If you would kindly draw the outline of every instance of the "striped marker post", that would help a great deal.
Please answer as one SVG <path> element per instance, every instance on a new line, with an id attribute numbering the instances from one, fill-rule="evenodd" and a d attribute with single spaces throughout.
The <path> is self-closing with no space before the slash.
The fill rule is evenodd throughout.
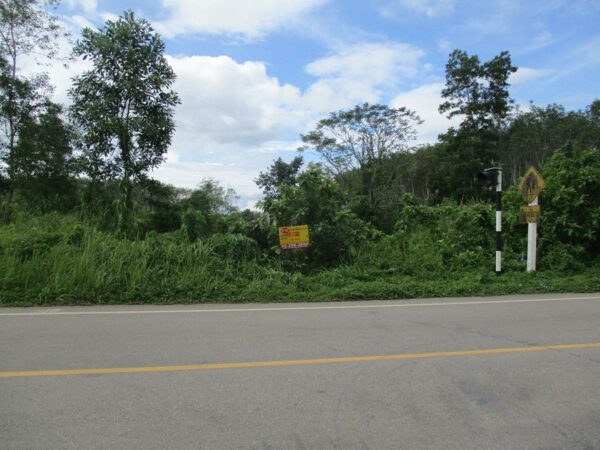
<path id="1" fill-rule="evenodd" d="M 493 167 L 484 170 L 476 175 L 477 180 L 486 187 L 491 188 L 495 186 L 496 190 L 495 198 L 496 208 L 496 259 L 495 270 L 497 275 L 502 274 L 502 173 L 501 168 Z"/>
<path id="2" fill-rule="evenodd" d="M 496 202 L 496 274 L 499 275 L 502 273 L 502 172 L 499 168 L 497 171 L 496 186 L 496 192 L 495 196 Z"/>

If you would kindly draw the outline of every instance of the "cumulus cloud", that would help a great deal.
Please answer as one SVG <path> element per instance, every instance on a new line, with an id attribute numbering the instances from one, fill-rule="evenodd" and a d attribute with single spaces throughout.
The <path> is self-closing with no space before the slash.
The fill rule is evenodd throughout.
<path id="1" fill-rule="evenodd" d="M 298 136 L 311 128 L 315 121 L 331 111 L 365 101 L 381 101 L 382 93 L 409 79 L 413 79 L 425 70 L 421 60 L 424 52 L 410 45 L 394 43 L 370 43 L 348 47 L 308 64 L 305 70 L 317 79 L 303 92 L 296 86 L 281 83 L 278 79 L 269 75 L 265 63 L 258 61 L 238 62 L 227 56 L 212 57 L 196 56 L 168 57 L 178 77 L 174 87 L 183 100 L 175 115 L 177 125 L 170 160 L 155 173 L 159 179 L 181 186 L 191 187 L 206 177 L 214 177 L 241 194 L 240 204 L 249 204 L 260 196 L 252 180 L 277 157 L 292 158 L 298 145 Z"/>
<path id="2" fill-rule="evenodd" d="M 325 110 L 329 111 L 350 106 L 358 102 L 376 102 L 380 101 L 384 93 L 396 88 L 426 70 L 420 60 L 424 56 L 424 52 L 416 47 L 402 43 L 363 43 L 341 49 L 336 53 L 319 59 L 307 65 L 306 69 L 308 73 L 318 78 L 316 82 L 310 86 L 305 94 L 304 103 L 311 109 L 321 111 Z"/>
<path id="3" fill-rule="evenodd" d="M 168 19 L 156 23 L 157 29 L 167 36 L 173 36 L 181 34 L 199 33 L 243 35 L 250 38 L 254 38 L 297 20 L 298 18 L 330 1 L 328 0 L 256 0 L 252 1 L 242 0 L 163 0 L 162 4 L 167 9 Z"/>
<path id="4" fill-rule="evenodd" d="M 310 112 L 301 108 L 302 93 L 296 86 L 284 84 L 268 74 L 266 64 L 258 61 L 237 62 L 228 56 L 211 57 L 207 56 L 168 56 L 169 62 L 178 76 L 174 88 L 180 95 L 183 103 L 176 108 L 175 119 L 177 128 L 167 162 L 154 172 L 154 176 L 162 181 L 184 187 L 193 188 L 204 178 L 213 177 L 225 186 L 234 188 L 240 196 L 239 206 L 250 207 L 260 196 L 260 191 L 253 181 L 275 158 L 282 156 L 291 159 L 296 151 L 298 133 L 309 123 Z"/>
<path id="5" fill-rule="evenodd" d="M 460 120 L 456 117 L 450 120 L 438 112 L 438 106 L 442 101 L 441 92 L 444 87 L 444 83 L 430 83 L 402 93 L 396 96 L 391 102 L 391 106 L 396 108 L 401 107 L 405 107 L 416 112 L 425 122 L 417 126 L 417 144 L 435 143 L 439 134 L 447 131 L 450 126 L 458 126 Z"/>
<path id="6" fill-rule="evenodd" d="M 261 195 L 253 180 L 278 156 L 290 161 L 295 155 L 299 144 L 299 135 L 310 130 L 316 121 L 332 111 L 366 101 L 375 102 L 383 101 L 390 93 L 419 81 L 428 70 L 422 60 L 424 53 L 419 49 L 405 43 L 364 43 L 342 48 L 307 65 L 304 70 L 316 79 L 304 90 L 291 84 L 283 83 L 269 73 L 267 64 L 260 61 L 237 61 L 228 56 L 166 56 L 178 77 L 173 87 L 183 101 L 175 110 L 176 131 L 166 163 L 153 172 L 153 176 L 162 181 L 182 187 L 193 188 L 204 178 L 213 177 L 227 187 L 231 187 L 240 193 L 240 206 L 251 206 Z M 59 64 L 46 68 L 56 89 L 54 100 L 68 104 L 67 92 L 72 78 L 90 67 L 90 61 L 74 61 L 66 69 Z"/>
<path id="7" fill-rule="evenodd" d="M 555 74 L 556 71 L 549 69 L 537 69 L 525 67 L 519 67 L 517 71 L 511 75 L 509 79 L 509 83 L 513 85 L 525 84 L 539 79 L 549 77 Z"/>
<path id="8" fill-rule="evenodd" d="M 177 111 L 177 121 L 181 130 L 203 136 L 208 141 L 219 143 L 236 143 L 244 145 L 256 145 L 285 135 L 304 115 L 294 108 L 301 95 L 299 89 L 289 84 L 281 84 L 276 78 L 268 76 L 265 63 L 254 61 L 238 63 L 228 56 L 211 57 L 205 56 L 187 56 L 185 57 L 169 57 L 169 62 L 177 74 L 175 89 L 182 97 L 182 104 Z"/>

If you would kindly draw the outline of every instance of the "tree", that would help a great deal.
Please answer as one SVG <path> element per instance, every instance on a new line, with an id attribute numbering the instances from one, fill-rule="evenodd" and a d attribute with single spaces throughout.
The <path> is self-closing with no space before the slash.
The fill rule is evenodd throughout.
<path id="1" fill-rule="evenodd" d="M 517 67 L 513 66 L 509 52 L 504 51 L 489 61 L 482 64 L 477 55 L 470 56 L 464 51 L 456 49 L 452 52 L 446 65 L 446 86 L 442 91 L 442 97 L 447 100 L 439 106 L 439 113 L 448 113 L 448 119 L 458 115 L 465 116 L 461 126 L 476 129 L 499 127 L 510 111 L 512 101 L 509 96 L 507 89 L 509 85 L 508 80 L 511 74 L 517 71 Z"/>
<path id="2" fill-rule="evenodd" d="M 303 158 L 300 156 L 296 156 L 289 164 L 284 162 L 282 158 L 276 159 L 266 172 L 261 172 L 255 181 L 258 186 L 263 189 L 263 193 L 266 197 L 276 199 L 281 196 L 281 186 L 288 186 L 296 184 L 299 171 L 303 164 Z"/>
<path id="3" fill-rule="evenodd" d="M 566 112 L 563 106 L 554 104 L 542 108 L 532 104 L 529 111 L 519 113 L 515 116 L 506 130 L 507 138 L 502 155 L 502 160 L 506 181 L 511 184 L 516 184 L 521 176 L 529 166 L 534 165 L 539 168 L 552 153 L 568 144 L 577 142 L 585 147 L 590 147 L 593 140 L 593 126 L 588 112 Z"/>
<path id="4" fill-rule="evenodd" d="M 132 204 L 131 191 L 133 182 L 142 179 L 148 171 L 163 162 L 174 131 L 173 111 L 180 99 L 170 88 L 176 78 L 164 55 L 165 44 L 145 19 L 135 19 L 133 12 L 127 11 L 115 21 L 108 21 L 103 29 L 97 31 L 87 28 L 83 30 L 81 40 L 77 42 L 74 51 L 75 55 L 91 59 L 93 68 L 74 79 L 73 87 L 70 92 L 73 104 L 70 110 L 72 116 L 83 132 L 84 154 L 84 165 L 87 173 L 94 181 L 116 178 L 120 180 L 121 198 L 118 211 L 120 231 L 130 231 L 131 223 Z"/>
<path id="5" fill-rule="evenodd" d="M 238 198 L 234 190 L 230 188 L 226 189 L 213 179 L 208 178 L 203 180 L 191 193 L 183 203 L 185 211 L 182 216 L 182 222 L 185 232 L 192 241 L 200 237 L 204 237 L 216 233 L 225 231 L 226 225 L 223 217 L 238 211 L 237 207 L 232 203 Z"/>
<path id="6" fill-rule="evenodd" d="M 57 49 L 57 39 L 63 32 L 56 19 L 43 9 L 42 4 L 57 4 L 58 0 L 49 0 L 45 2 L 38 0 L 0 0 L 0 91 L 2 131 L 2 140 L 0 144 L 0 186 L 2 193 L 2 213 L 4 221 L 9 222 L 11 215 L 11 208 L 14 191 L 15 160 L 14 153 L 21 126 L 35 110 L 34 105 L 44 103 L 43 91 L 48 89 L 47 78 L 44 74 L 26 79 L 18 74 L 18 62 L 20 57 L 34 54 L 39 60 L 40 56 L 47 59 L 55 57 Z"/>
<path id="7" fill-rule="evenodd" d="M 281 185 L 278 198 L 267 202 L 259 202 L 259 206 L 268 214 L 277 226 L 308 224 L 309 228 L 311 247 L 301 252 L 295 252 L 286 257 L 287 262 L 300 269 L 308 263 L 310 267 L 329 266 L 350 260 L 356 253 L 362 244 L 378 235 L 371 225 L 358 218 L 349 208 L 347 196 L 340 188 L 339 184 L 317 164 L 309 164 L 307 169 L 298 175 L 296 184 L 290 185 Z"/>
<path id="8" fill-rule="evenodd" d="M 455 50 L 450 54 L 446 69 L 446 85 L 441 94 L 445 100 L 439 107 L 439 113 L 448 113 L 448 118 L 462 115 L 463 119 L 458 129 L 450 128 L 447 133 L 440 135 L 440 140 L 443 145 L 438 148 L 439 163 L 433 168 L 431 188 L 434 192 L 434 200 L 450 197 L 462 202 L 486 195 L 479 187 L 474 179 L 475 174 L 484 168 L 500 163 L 502 146 L 500 142 L 504 137 L 502 131 L 511 110 L 512 101 L 508 92 L 508 78 L 518 69 L 512 65 L 510 54 L 504 51 L 487 62 L 481 63 L 477 55 L 470 56 L 462 50 Z"/>
<path id="9" fill-rule="evenodd" d="M 75 171 L 72 145 L 74 134 L 74 130 L 61 119 L 62 107 L 56 104 L 49 103 L 38 117 L 29 119 L 24 122 L 19 134 L 19 139 L 14 151 L 13 178 L 15 186 L 31 206 L 40 211 L 45 212 L 52 210 L 67 210 L 75 205 L 75 187 L 72 175 Z"/>
<path id="10" fill-rule="evenodd" d="M 376 221 L 377 210 L 381 199 L 381 194 L 386 188 L 382 182 L 382 164 L 391 154 L 407 151 L 408 143 L 417 136 L 413 125 L 423 123 L 416 113 L 405 108 L 391 108 L 385 105 L 364 103 L 348 110 L 331 113 L 329 117 L 318 122 L 315 129 L 302 137 L 305 146 L 300 150 L 313 150 L 322 157 L 333 172 L 338 176 L 358 168 L 360 177 L 349 177 L 356 186 L 345 186 L 349 190 L 362 197 L 361 217 Z"/>
<path id="11" fill-rule="evenodd" d="M 541 231 L 541 249 L 556 247 L 560 249 L 562 243 L 564 250 L 575 255 L 596 258 L 600 252 L 600 197 L 598 193 L 600 189 L 600 154 L 598 150 L 581 148 L 578 144 L 565 146 L 552 154 L 544 164 L 542 168 L 547 185 L 541 194 L 541 202 L 543 210 L 543 221 Z"/>

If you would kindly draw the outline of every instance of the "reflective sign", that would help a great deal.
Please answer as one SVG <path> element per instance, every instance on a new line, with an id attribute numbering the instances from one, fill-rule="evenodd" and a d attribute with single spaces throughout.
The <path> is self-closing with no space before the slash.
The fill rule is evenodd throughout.
<path id="1" fill-rule="evenodd" d="M 519 223 L 523 224 L 528 223 L 539 223 L 541 210 L 539 205 L 535 205 L 533 206 L 521 206 L 520 210 Z"/>
<path id="2" fill-rule="evenodd" d="M 518 187 L 523 196 L 531 203 L 534 199 L 538 197 L 539 193 L 545 185 L 545 180 L 539 172 L 533 165 L 527 171 L 520 182 Z"/>

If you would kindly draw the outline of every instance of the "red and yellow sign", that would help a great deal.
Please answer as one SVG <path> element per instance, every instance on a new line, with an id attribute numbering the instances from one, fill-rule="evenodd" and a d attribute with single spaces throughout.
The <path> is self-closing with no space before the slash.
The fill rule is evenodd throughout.
<path id="1" fill-rule="evenodd" d="M 283 249 L 287 249 L 304 248 L 310 246 L 309 237 L 308 225 L 298 225 L 300 226 L 279 227 L 279 237 L 280 247 Z"/>

